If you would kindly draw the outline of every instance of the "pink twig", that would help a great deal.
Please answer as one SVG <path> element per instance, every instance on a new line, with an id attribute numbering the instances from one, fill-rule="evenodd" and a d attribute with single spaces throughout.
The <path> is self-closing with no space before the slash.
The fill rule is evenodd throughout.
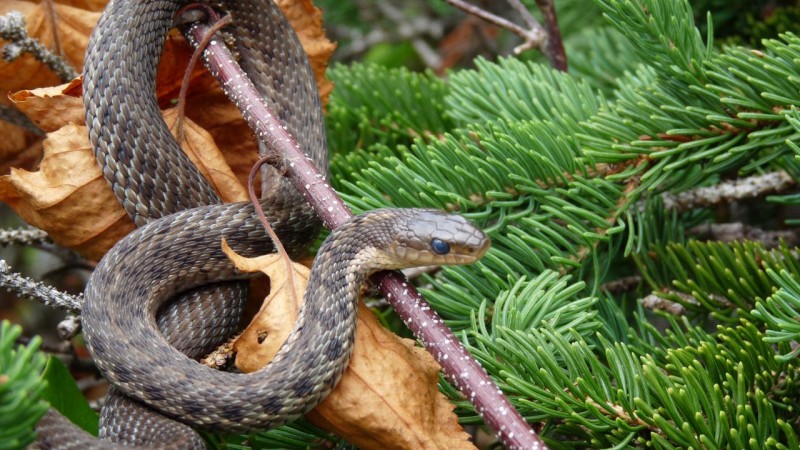
<path id="1" fill-rule="evenodd" d="M 509 449 L 546 449 L 545 445 L 502 393 L 478 362 L 473 359 L 437 314 L 399 272 L 381 272 L 372 277 L 390 304 L 438 362 L 448 377 L 472 403 L 488 425 Z M 221 39 L 214 39 L 208 45 L 203 55 L 210 72 L 218 79 L 227 95 L 240 110 L 244 118 L 262 142 L 273 152 L 280 155 L 283 169 L 294 185 L 314 208 L 327 227 L 334 229 L 351 219 L 353 215 L 319 172 L 306 157 L 293 137 L 285 131 L 281 122 L 262 100 L 256 88 L 243 72 Z M 209 29 L 209 25 L 197 24 L 186 33 L 193 42 L 200 42 Z"/>

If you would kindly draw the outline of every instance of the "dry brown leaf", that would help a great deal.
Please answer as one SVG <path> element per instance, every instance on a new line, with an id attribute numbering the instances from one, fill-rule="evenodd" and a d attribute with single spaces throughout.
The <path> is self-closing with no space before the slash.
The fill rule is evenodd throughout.
<path id="1" fill-rule="evenodd" d="M 370 310 L 360 303 L 355 344 L 350 363 L 341 381 L 326 400 L 308 414 L 308 418 L 318 426 L 339 435 L 360 448 L 369 449 L 474 449 L 467 435 L 459 425 L 452 406 L 437 389 L 439 366 L 425 350 L 416 346 L 412 340 L 402 339 L 383 328 Z M 223 241 L 223 250 L 240 270 L 251 272 L 261 270 L 269 276 L 273 287 L 261 310 L 234 345 L 237 352 L 236 366 L 244 372 L 251 372 L 266 365 L 287 338 L 296 318 L 299 305 L 293 305 L 285 290 L 285 274 L 283 262 L 274 254 L 257 258 L 246 258 L 235 255 Z M 308 268 L 295 264 L 298 285 L 307 281 Z"/>
<path id="2" fill-rule="evenodd" d="M 222 153 L 209 133 L 189 119 L 184 117 L 183 124 L 183 137 L 182 148 L 192 162 L 209 182 L 224 202 L 235 202 L 248 200 L 247 190 L 239 182 L 226 162 Z M 163 118 L 175 137 L 177 132 L 176 127 L 178 116 L 177 107 L 163 111 Z"/>
<path id="3" fill-rule="evenodd" d="M 7 173 L 10 167 L 28 167 L 32 156 L 37 159 L 38 155 L 30 155 L 32 146 L 40 139 L 32 133 L 28 132 L 22 128 L 5 121 L 0 120 L 0 147 L 0 173 Z"/>
<path id="4" fill-rule="evenodd" d="M 270 279 L 270 293 L 249 325 L 233 345 L 233 350 L 237 353 L 236 366 L 244 372 L 253 372 L 262 367 L 273 358 L 290 333 L 299 310 L 299 302 L 292 301 L 285 262 L 278 254 L 271 254 L 253 258 L 247 258 L 237 255 L 223 239 L 222 245 L 223 251 L 234 263 L 237 268 L 246 272 L 264 272 Z M 304 266 L 292 263 L 292 274 L 295 291 L 301 300 L 308 282 L 310 270 Z"/>
<path id="5" fill-rule="evenodd" d="M 333 88 L 332 83 L 325 78 L 325 72 L 329 61 L 337 45 L 326 38 L 322 24 L 322 11 L 314 6 L 312 0 L 275 0 L 295 30 L 308 57 L 315 74 L 323 105 L 327 104 L 328 97 Z"/>
<path id="6" fill-rule="evenodd" d="M 89 144 L 85 127 L 76 125 L 68 125 L 50 134 L 44 142 L 44 156 L 37 173 L 13 168 L 10 175 L 0 177 L 0 199 L 10 205 L 27 223 L 46 230 L 55 241 L 63 246 L 75 249 L 91 259 L 97 259 L 118 240 L 135 228 L 114 197 L 109 185 L 103 177 Z"/>
<path id="7" fill-rule="evenodd" d="M 82 100 L 79 95 L 65 94 L 65 91 L 74 91 L 75 85 L 80 85 L 80 80 L 76 79 L 68 84 L 30 90 L 21 90 L 9 95 L 9 99 L 13 102 L 15 107 L 21 111 L 40 128 L 46 132 L 52 132 L 68 125 L 84 125 L 84 110 Z"/>
<path id="8" fill-rule="evenodd" d="M 133 228 L 101 173 L 89 144 L 86 128 L 69 121 L 82 122 L 83 107 L 79 100 L 62 92 L 75 90 L 80 81 L 57 87 L 16 93 L 14 97 L 19 101 L 18 106 L 33 120 L 40 121 L 57 130 L 49 133 L 45 145 L 45 156 L 37 173 L 14 169 L 9 176 L 0 177 L 0 199 L 8 204 L 30 224 L 46 230 L 57 243 L 78 251 L 90 259 L 97 259 L 117 241 Z M 239 201 L 247 199 L 246 191 L 226 164 L 223 156 L 208 133 L 187 119 L 184 123 L 184 148 L 190 158 L 226 201 Z M 47 111 L 59 111 L 58 117 L 64 120 L 63 125 L 50 121 Z M 169 110 L 164 112 L 167 123 L 175 123 L 176 111 Z"/>

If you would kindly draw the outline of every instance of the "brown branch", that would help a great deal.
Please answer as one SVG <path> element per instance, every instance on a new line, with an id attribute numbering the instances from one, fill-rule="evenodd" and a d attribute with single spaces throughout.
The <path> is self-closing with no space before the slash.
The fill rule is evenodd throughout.
<path id="1" fill-rule="evenodd" d="M 477 6 L 473 5 L 462 0 L 445 0 L 450 4 L 462 10 L 467 13 L 480 18 L 499 27 L 507 30 L 515 34 L 523 39 L 523 43 L 514 48 L 514 53 L 519 54 L 529 49 L 540 47 L 546 38 L 546 33 L 542 26 L 531 15 L 530 17 L 534 21 L 528 24 L 531 29 L 526 29 L 504 18 L 498 16 Z"/>
<path id="2" fill-rule="evenodd" d="M 546 30 L 546 38 L 543 51 L 554 68 L 561 71 L 567 71 L 568 67 L 567 63 L 567 59 L 558 23 L 553 0 L 535 0 L 542 13 L 544 18 Z"/>
<path id="3" fill-rule="evenodd" d="M 371 278 L 407 325 L 439 363 L 447 376 L 473 404 L 479 413 L 509 449 L 542 449 L 546 446 L 506 398 L 477 361 L 470 357 L 467 351 L 452 332 L 403 276 L 396 272 L 380 272 Z M 305 156 L 293 137 L 285 131 L 278 118 L 262 100 L 255 87 L 243 72 L 221 39 L 213 39 L 204 53 L 205 62 L 210 71 L 219 81 L 228 96 L 239 108 L 244 118 L 261 141 L 272 151 L 279 155 L 290 180 L 314 208 L 327 227 L 334 229 L 352 218 L 352 214 L 321 174 Z M 210 27 L 199 24 L 186 31 L 187 37 L 194 42 L 200 41 Z"/>
<path id="4" fill-rule="evenodd" d="M 514 53 L 519 54 L 532 48 L 539 48 L 547 57 L 553 67 L 561 71 L 567 71 L 567 61 L 552 0 L 536 0 L 537 4 L 543 13 L 546 29 L 540 24 L 520 0 L 506 0 L 509 4 L 520 16 L 528 28 L 528 30 L 510 21 L 469 3 L 463 0 L 445 0 L 450 4 L 470 14 L 480 18 L 499 27 L 507 30 L 523 39 L 523 43 L 513 49 Z"/>

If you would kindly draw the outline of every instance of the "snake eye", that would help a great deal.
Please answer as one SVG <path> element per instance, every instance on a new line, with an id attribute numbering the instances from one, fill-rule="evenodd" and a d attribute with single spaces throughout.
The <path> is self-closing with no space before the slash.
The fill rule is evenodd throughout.
<path id="1" fill-rule="evenodd" d="M 434 238 L 431 242 L 431 247 L 434 252 L 440 255 L 447 255 L 450 251 L 450 247 L 447 243 L 440 239 Z"/>

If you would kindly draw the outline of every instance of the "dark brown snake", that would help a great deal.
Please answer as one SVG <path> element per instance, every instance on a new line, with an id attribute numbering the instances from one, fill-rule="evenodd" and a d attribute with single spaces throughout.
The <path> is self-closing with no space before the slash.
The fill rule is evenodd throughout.
<path id="1" fill-rule="evenodd" d="M 113 386 L 101 418 L 101 441 L 78 429 L 52 409 L 37 426 L 40 448 L 116 448 L 121 445 L 167 448 L 204 448 L 203 440 L 191 427 L 222 432 L 247 432 L 280 426 L 307 413 L 333 389 L 347 365 L 354 340 L 357 296 L 368 275 L 378 270 L 437 264 L 467 264 L 481 257 L 489 247 L 488 237 L 460 216 L 430 210 L 384 209 L 364 213 L 331 233 L 318 252 L 296 325 L 275 358 L 263 369 L 251 374 L 234 374 L 212 370 L 193 361 L 215 347 L 237 328 L 246 289 L 235 281 L 250 276 L 236 271 L 220 249 L 223 237 L 237 253 L 251 256 L 275 251 L 249 203 L 223 204 L 182 151 L 161 119 L 155 95 L 155 73 L 165 38 L 183 1 L 117 0 L 108 5 L 90 40 L 84 71 L 84 101 L 90 137 L 103 172 L 121 203 L 139 228 L 121 241 L 99 262 L 86 289 L 82 316 L 85 339 L 96 364 Z M 327 167 L 327 154 L 320 102 L 314 78 L 299 41 L 276 5 L 270 0 L 230 0 L 221 6 L 234 19 L 229 31 L 244 70 L 299 143 L 322 170 Z M 321 227 L 311 208 L 284 179 L 271 172 L 261 204 L 271 224 L 291 256 L 303 255 Z"/>

